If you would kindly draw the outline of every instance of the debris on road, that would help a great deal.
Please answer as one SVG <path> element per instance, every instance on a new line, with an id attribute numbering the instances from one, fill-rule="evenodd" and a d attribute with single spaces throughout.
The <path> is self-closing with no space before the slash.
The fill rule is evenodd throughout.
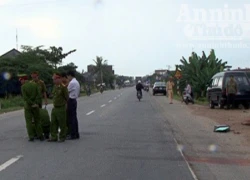
<path id="1" fill-rule="evenodd" d="M 217 125 L 215 126 L 214 127 L 214 132 L 229 132 L 230 130 L 230 126 L 226 125 Z"/>

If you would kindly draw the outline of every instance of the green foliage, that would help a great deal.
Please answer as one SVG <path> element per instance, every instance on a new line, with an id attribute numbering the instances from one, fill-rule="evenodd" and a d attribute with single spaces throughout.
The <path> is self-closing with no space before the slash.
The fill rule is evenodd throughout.
<path id="1" fill-rule="evenodd" d="M 24 106 L 24 102 L 22 97 L 20 96 L 16 96 L 11 98 L 5 99 L 0 99 L 1 107 L 1 109 L 7 109 L 15 107 L 22 107 Z"/>
<path id="2" fill-rule="evenodd" d="M 108 60 L 104 60 L 101 56 L 96 56 L 96 59 L 93 59 L 94 63 L 95 63 L 94 68 L 94 70 L 93 75 L 97 75 L 97 83 L 106 83 L 104 84 L 108 85 L 112 86 L 115 79 L 115 77 L 113 73 L 109 71 L 107 67 L 108 65 Z"/>
<path id="3" fill-rule="evenodd" d="M 133 84 L 134 79 L 135 78 L 130 76 L 116 75 L 115 77 L 117 85 L 122 86 L 123 85 L 125 81 L 129 80 L 131 84 L 132 82 Z"/>
<path id="4" fill-rule="evenodd" d="M 1 80 L 0 84 L 0 88 L 2 88 L 2 93 L 6 91 L 7 94 L 13 92 L 13 90 L 3 90 L 3 88 L 6 88 L 6 84 L 10 84 L 10 82 L 12 82 L 16 81 L 18 73 L 19 74 L 25 74 L 29 75 L 34 71 L 38 71 L 39 73 L 40 79 L 42 79 L 45 83 L 45 84 L 50 86 L 53 84 L 52 77 L 53 73 L 58 70 L 57 69 L 57 65 L 58 66 L 63 62 L 61 61 L 67 57 L 67 56 L 76 51 L 77 50 L 72 50 L 68 52 L 64 53 L 63 54 L 63 49 L 62 47 L 58 47 L 52 46 L 48 49 L 43 49 L 42 47 L 44 46 L 39 46 L 34 48 L 30 46 L 22 46 L 22 49 L 21 54 L 15 57 L 9 58 L 0 58 L 0 72 L 7 72 L 11 74 L 11 80 Z M 74 66 L 75 71 L 77 67 L 72 63 L 73 64 L 69 63 L 71 64 L 61 67 L 65 69 L 65 68 Z M 77 72 L 77 78 L 80 79 L 80 74 L 81 73 Z M 16 86 L 15 84 L 15 88 L 17 88 Z"/>
<path id="5" fill-rule="evenodd" d="M 76 73 L 76 79 L 81 83 L 83 83 L 83 77 L 81 73 L 77 71 L 78 66 L 77 66 L 72 62 L 68 64 L 63 66 L 58 67 L 58 70 L 60 73 L 64 73 L 62 72 L 67 73 L 69 71 L 75 71 Z"/>
<path id="6" fill-rule="evenodd" d="M 184 89 L 186 85 L 186 81 L 187 81 L 191 84 L 194 94 L 195 92 L 196 98 L 198 98 L 205 95 L 206 87 L 207 83 L 211 80 L 212 76 L 217 73 L 224 70 L 226 67 L 227 62 L 222 62 L 222 60 L 217 58 L 213 49 L 210 52 L 209 56 L 207 56 L 203 51 L 201 57 L 199 56 L 194 52 L 193 52 L 187 61 L 183 56 L 181 60 L 180 60 L 182 64 L 178 66 L 182 73 L 182 77 L 180 81 L 180 89 Z"/>

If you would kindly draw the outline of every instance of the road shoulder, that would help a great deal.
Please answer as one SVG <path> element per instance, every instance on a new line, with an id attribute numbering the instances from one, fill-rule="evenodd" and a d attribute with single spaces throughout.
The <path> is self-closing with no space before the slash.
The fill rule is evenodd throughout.
<path id="1" fill-rule="evenodd" d="M 151 102 L 153 107 L 158 108 L 161 113 L 165 118 L 164 126 L 171 126 L 173 133 L 183 152 L 190 165 L 194 170 L 199 179 L 249 179 L 250 175 L 246 168 L 250 163 L 250 147 L 245 143 L 245 138 L 240 134 L 234 134 L 233 132 L 220 134 L 213 132 L 213 127 L 218 124 L 215 120 L 200 115 L 194 114 L 187 105 L 174 100 L 174 104 L 169 104 L 167 98 L 163 96 L 151 96 Z"/>

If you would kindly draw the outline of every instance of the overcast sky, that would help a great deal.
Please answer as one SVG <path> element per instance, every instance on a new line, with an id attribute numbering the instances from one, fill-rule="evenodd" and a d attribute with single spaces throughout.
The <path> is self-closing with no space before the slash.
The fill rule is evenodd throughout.
<path id="1" fill-rule="evenodd" d="M 74 62 L 78 67 L 79 72 L 83 69 L 86 71 L 88 64 L 92 64 L 94 59 L 97 55 L 107 59 L 109 64 L 113 65 L 116 74 L 138 76 L 152 73 L 156 69 L 167 69 L 170 65 L 170 69 L 174 69 L 182 56 L 187 57 L 191 54 L 192 49 L 200 55 L 203 49 L 207 54 L 213 46 L 218 57 L 228 62 L 234 67 L 250 67 L 250 46 L 249 42 L 250 32 L 250 6 L 247 12 L 246 1 L 227 1 L 221 0 L 197 1 L 191 0 L 187 1 L 153 0 L 0 0 L 0 19 L 1 23 L 0 32 L 0 55 L 11 49 L 16 47 L 16 27 L 18 30 L 18 38 L 19 50 L 21 45 L 26 45 L 37 46 L 41 45 L 50 46 L 62 46 L 66 52 L 72 49 L 77 49 L 77 52 L 69 56 L 64 60 L 64 64 Z M 226 21 L 228 9 L 233 9 L 235 10 L 231 18 L 236 18 L 235 21 Z M 203 19 L 195 14 L 196 10 L 203 11 Z M 205 28 L 209 26 L 211 27 L 208 35 Z M 216 39 L 208 39 L 207 35 L 215 37 Z M 217 11 L 216 17 L 210 13 Z M 217 13 L 222 13 L 223 17 L 219 17 Z M 231 44 L 238 47 L 227 47 Z M 232 41 L 232 38 L 237 38 L 237 41 Z M 235 16 L 242 13 L 242 17 Z"/>

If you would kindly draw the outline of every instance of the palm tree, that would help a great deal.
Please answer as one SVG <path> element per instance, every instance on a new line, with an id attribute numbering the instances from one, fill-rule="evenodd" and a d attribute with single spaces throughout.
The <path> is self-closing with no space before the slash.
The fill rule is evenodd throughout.
<path id="1" fill-rule="evenodd" d="M 93 59 L 94 63 L 95 61 L 95 73 L 100 73 L 101 81 L 102 84 L 103 82 L 103 67 L 107 65 L 108 60 L 102 60 L 104 59 L 100 56 L 96 56 L 96 59 Z"/>

